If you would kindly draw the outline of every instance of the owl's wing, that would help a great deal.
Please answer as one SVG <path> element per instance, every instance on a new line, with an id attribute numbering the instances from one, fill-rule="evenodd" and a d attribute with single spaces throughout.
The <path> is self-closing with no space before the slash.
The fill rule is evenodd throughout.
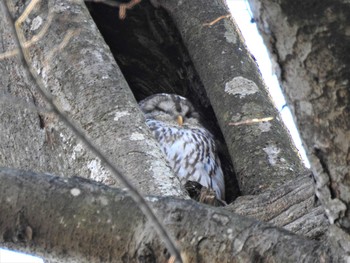
<path id="1" fill-rule="evenodd" d="M 178 131 L 180 134 L 168 151 L 168 156 L 175 161 L 174 166 L 175 171 L 180 178 L 185 182 L 189 180 L 198 182 L 202 185 L 208 188 L 212 188 L 216 193 L 219 198 L 224 199 L 225 195 L 225 190 L 223 173 L 221 167 L 217 154 L 215 144 L 211 134 L 206 129 L 183 129 Z"/>
<path id="2" fill-rule="evenodd" d="M 173 169 L 175 173 L 184 184 L 189 180 L 198 182 L 202 185 L 208 188 L 212 188 L 220 199 L 224 199 L 225 195 L 225 190 L 223 173 L 221 167 L 220 162 L 217 155 L 215 143 L 211 134 L 205 128 L 188 128 L 172 126 L 167 125 L 162 122 L 154 120 L 147 120 L 147 123 L 160 145 L 162 150 L 166 156 L 170 165 Z"/>

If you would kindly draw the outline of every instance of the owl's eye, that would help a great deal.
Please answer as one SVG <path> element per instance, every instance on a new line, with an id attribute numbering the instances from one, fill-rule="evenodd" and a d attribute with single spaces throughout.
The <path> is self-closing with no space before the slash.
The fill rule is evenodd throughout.
<path id="1" fill-rule="evenodd" d="M 154 109 L 165 113 L 169 114 L 169 111 L 162 108 L 158 106 L 157 105 Z"/>

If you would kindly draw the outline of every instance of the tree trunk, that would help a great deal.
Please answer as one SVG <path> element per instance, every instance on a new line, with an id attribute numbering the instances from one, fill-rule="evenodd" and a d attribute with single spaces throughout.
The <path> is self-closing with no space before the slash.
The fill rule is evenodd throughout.
<path id="1" fill-rule="evenodd" d="M 348 3 L 342 0 L 334 1 L 292 1 L 284 0 L 278 1 L 250 0 L 255 19 L 258 23 L 258 27 L 276 63 L 279 79 L 293 112 L 298 125 L 312 165 L 317 184 L 317 195 L 325 207 L 329 220 L 342 228 L 344 232 L 334 226 L 330 229 L 335 232 L 330 234 L 335 240 L 346 252 L 350 254 L 350 238 L 348 234 L 350 229 L 350 214 L 349 210 L 350 198 L 350 136 L 349 101 L 350 97 L 349 88 L 349 34 L 348 25 L 350 21 L 350 7 Z"/>
<path id="2" fill-rule="evenodd" d="M 228 13 L 228 8 L 220 1 L 172 1 L 160 0 L 159 4 L 168 11 L 180 33 L 201 80 L 213 108 L 230 153 L 236 173 L 241 192 L 245 194 L 256 194 L 268 189 L 274 189 L 297 176 L 306 170 L 303 166 L 287 131 L 283 125 L 260 76 L 256 64 L 249 54 L 240 35 L 236 30 L 232 18 L 226 18 L 211 25 L 206 24 Z M 252 119 L 264 119 L 269 117 L 273 118 L 271 122 L 249 123 Z"/>
<path id="3" fill-rule="evenodd" d="M 127 15 L 128 22 L 108 25 L 118 33 L 119 45 L 126 50 L 116 49 L 113 54 L 117 61 L 117 65 L 81 1 L 41 1 L 23 22 L 21 28 L 25 34 L 32 65 L 39 74 L 55 102 L 106 155 L 117 164 L 143 193 L 155 195 L 152 203 L 157 214 L 177 241 L 188 262 L 273 261 L 327 261 L 344 256 L 315 241 L 310 241 L 274 227 L 231 213 L 236 211 L 313 238 L 321 237 L 327 226 L 321 211 L 314 200 L 312 179 L 305 170 L 288 134 L 271 102 L 257 69 L 231 19 L 226 16 L 228 9 L 221 1 L 152 1 L 156 8 L 145 0 Z M 169 256 L 157 236 L 150 229 L 150 224 L 126 196 L 100 185 L 97 189 L 117 193 L 107 201 L 105 215 L 99 219 L 99 214 L 105 207 L 105 198 L 94 204 L 88 195 L 80 192 L 93 186 L 80 179 L 66 180 L 36 175 L 28 179 L 23 172 L 3 172 L 2 188 L 11 190 L 1 195 L 4 207 L 0 216 L 1 245 L 22 249 L 30 243 L 32 251 L 51 253 L 54 258 L 87 258 L 81 260 L 123 261 L 154 260 L 162 262 Z M 79 176 L 93 179 L 113 187 L 123 187 L 102 165 L 47 108 L 46 104 L 23 72 L 26 70 L 9 51 L 16 49 L 8 24 L 0 23 L 0 36 L 2 40 L 1 86 L 3 90 L 0 135 L 0 166 L 49 173 L 66 177 Z M 220 139 L 220 129 L 227 144 L 226 180 L 230 195 L 226 199 L 231 201 L 238 195 L 233 178 L 236 174 L 240 189 L 244 195 L 225 208 L 215 208 L 160 196 L 168 195 L 184 198 L 186 195 L 166 163 L 144 122 L 128 83 L 138 99 L 160 90 L 157 78 L 164 86 L 162 92 L 190 93 L 197 106 L 201 105 L 210 124 Z M 21 1 L 7 1 L 12 4 L 11 12 L 16 18 L 20 17 L 26 5 Z M 106 225 L 97 227 L 93 223 L 108 222 L 110 218 L 121 224 L 115 230 Z M 67 181 L 65 202 L 54 192 Z M 36 193 L 35 187 L 43 189 L 37 199 L 28 197 L 28 193 Z M 83 203 L 73 203 L 71 195 L 84 197 Z M 90 10 L 96 20 L 99 10 L 92 4 Z M 121 208 L 112 208 L 107 205 L 111 202 L 120 202 Z M 51 191 L 52 195 L 45 203 L 41 198 Z M 23 185 L 23 197 L 14 180 Z M 90 223 L 81 230 L 81 225 L 86 217 Z M 56 215 L 51 209 L 64 204 Z M 231 173 L 230 158 L 234 166 L 235 174 Z M 59 238 L 55 239 L 56 233 L 64 233 Z M 178 83 L 180 88 L 174 88 L 173 83 Z M 18 197 L 23 201 L 12 203 Z M 73 214 L 80 207 L 79 214 Z"/>
<path id="4" fill-rule="evenodd" d="M 145 124 L 144 119 L 124 78 L 89 15 L 83 2 L 75 1 L 65 1 L 61 3 L 54 1 L 42 1 L 23 24 L 23 29 L 26 33 L 26 39 L 28 43 L 36 37 L 40 38 L 28 47 L 33 66 L 37 71 L 51 94 L 55 103 L 107 155 L 144 194 L 184 196 L 179 183 L 167 165 L 159 148 Z M 11 167 L 44 172 L 65 176 L 77 175 L 93 179 L 115 187 L 123 187 L 101 164 L 100 160 L 88 152 L 82 144 L 72 134 L 48 109 L 39 112 L 28 109 L 27 105 L 43 108 L 48 107 L 36 90 L 36 85 L 28 80 L 22 66 L 16 56 L 9 56 L 1 61 L 1 76 L 2 109 L 0 113 L 1 124 L 0 131 L 0 162 L 2 167 Z M 3 45 L 0 51 L 6 54 L 16 49 L 8 22 L 3 18 L 0 27 L 0 34 Z M 17 18 L 25 5 L 20 4 L 13 11 Z M 7 98 L 16 98 L 17 102 L 8 101 Z M 13 0 L 7 3 L 14 4 Z"/>

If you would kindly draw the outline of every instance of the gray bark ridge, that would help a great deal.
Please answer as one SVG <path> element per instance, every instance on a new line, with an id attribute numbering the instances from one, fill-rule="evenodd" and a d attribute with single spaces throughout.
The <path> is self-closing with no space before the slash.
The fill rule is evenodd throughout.
<path id="1" fill-rule="evenodd" d="M 151 225 L 125 191 L 118 190 L 80 177 L 66 178 L 2 168 L 0 172 L 0 211 L 0 246 L 31 252 L 43 257 L 49 262 L 125 262 L 138 262 L 144 260 L 166 262 L 170 256 L 157 236 Z M 317 241 L 308 240 L 267 224 L 220 209 L 200 204 L 194 201 L 164 197 L 149 196 L 145 197 L 157 215 L 175 239 L 185 262 L 268 262 L 339 262 L 339 255 L 335 254 L 326 246 Z"/>
<path id="2" fill-rule="evenodd" d="M 249 54 L 240 34 L 237 30 L 233 20 L 226 15 L 230 13 L 221 0 L 207 1 L 176 1 L 160 0 L 156 3 L 168 11 L 180 33 L 203 84 L 214 111 L 229 150 L 242 194 L 257 194 L 266 190 L 275 189 L 306 171 L 302 163 L 288 132 L 282 122 L 277 111 L 274 106 L 259 73 L 256 63 Z M 249 122 L 254 119 L 263 119 L 271 117 L 270 121 Z M 209 23 L 222 16 L 226 17 L 212 24 Z"/>
<path id="3" fill-rule="evenodd" d="M 324 233 L 329 229 L 329 223 L 325 215 L 323 207 L 315 204 L 315 189 L 314 184 L 310 173 L 303 176 L 299 176 L 298 179 L 291 181 L 276 189 L 252 196 L 247 195 L 238 197 L 233 203 L 224 208 L 228 210 L 241 215 L 252 217 L 259 220 L 273 224 L 274 226 L 281 227 L 294 233 L 314 239 L 319 239 L 324 237 Z"/>

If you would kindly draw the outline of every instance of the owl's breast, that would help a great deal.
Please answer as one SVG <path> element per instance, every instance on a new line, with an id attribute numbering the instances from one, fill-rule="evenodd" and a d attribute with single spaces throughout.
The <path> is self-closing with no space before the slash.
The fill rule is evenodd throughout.
<path id="1" fill-rule="evenodd" d="M 183 183 L 189 180 L 198 182 L 204 186 L 215 190 L 219 198 L 224 199 L 224 181 L 219 159 L 218 158 L 214 141 L 212 135 L 204 128 L 191 128 L 169 125 L 157 120 L 147 120 L 147 123 L 159 143 L 164 154 L 165 154 L 170 165 L 173 169 L 175 173 Z"/>

